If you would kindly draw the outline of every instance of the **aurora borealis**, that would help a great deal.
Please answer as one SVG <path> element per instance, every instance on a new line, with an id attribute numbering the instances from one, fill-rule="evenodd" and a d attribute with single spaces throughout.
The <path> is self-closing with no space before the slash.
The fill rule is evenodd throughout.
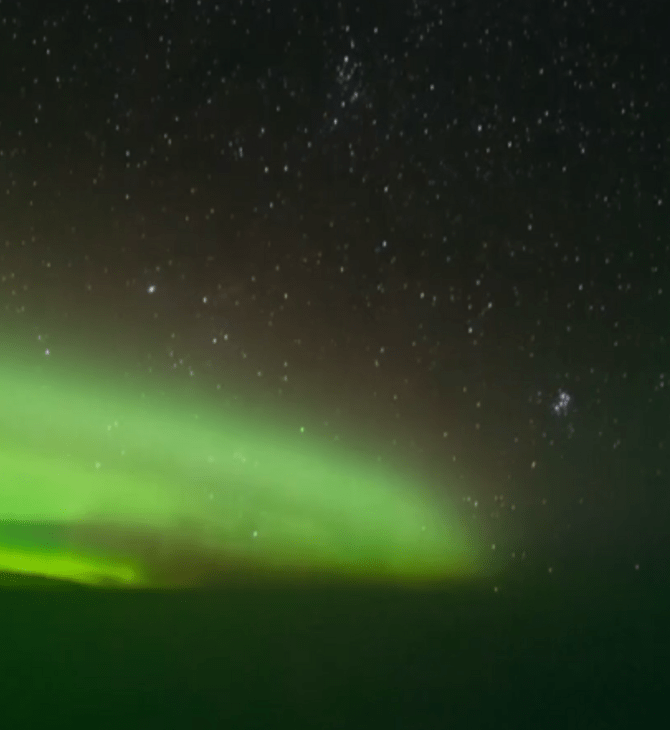
<path id="1" fill-rule="evenodd" d="M 0 471 L 3 475 L 0 569 L 103 586 L 178 587 L 224 580 L 230 570 L 334 573 L 357 578 L 418 580 L 473 575 L 477 570 L 476 553 L 457 518 L 442 511 L 428 498 L 428 492 L 381 467 L 311 444 L 303 432 L 286 436 L 279 425 L 210 407 L 204 400 L 193 399 L 189 407 L 148 383 L 133 396 L 90 373 L 55 374 L 48 365 L 12 368 L 5 362 L 0 373 L 0 440 Z"/>

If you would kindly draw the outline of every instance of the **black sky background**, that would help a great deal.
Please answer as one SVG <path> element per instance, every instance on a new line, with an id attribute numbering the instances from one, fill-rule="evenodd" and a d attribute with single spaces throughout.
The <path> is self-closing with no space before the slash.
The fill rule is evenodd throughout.
<path id="1" fill-rule="evenodd" d="M 607 564 L 620 571 L 662 571 L 668 520 L 668 364 L 670 69 L 662 2 L 453 2 L 244 2 L 3 3 L 0 11 L 0 325 L 14 344 L 20 334 L 28 358 L 68 361 L 83 350 L 103 362 L 217 394 L 217 383 L 261 416 L 308 404 L 316 437 L 379 452 L 409 472 L 422 472 L 478 526 L 508 565 L 548 572 Z M 375 434 L 374 447 L 360 445 L 360 434 Z"/>

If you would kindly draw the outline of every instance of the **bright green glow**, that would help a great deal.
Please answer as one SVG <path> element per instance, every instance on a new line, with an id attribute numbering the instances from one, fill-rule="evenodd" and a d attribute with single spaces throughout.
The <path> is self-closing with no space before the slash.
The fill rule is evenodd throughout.
<path id="1" fill-rule="evenodd" d="M 4 571 L 42 576 L 48 578 L 66 579 L 98 586 L 105 578 L 116 584 L 134 584 L 144 578 L 130 565 L 73 553 L 66 550 L 52 555 L 41 550 L 26 550 L 1 548 L 0 553 L 0 572 Z"/>
<path id="2" fill-rule="evenodd" d="M 478 569 L 475 553 L 457 521 L 431 502 L 426 491 L 403 480 L 380 465 L 309 442 L 299 427 L 289 434 L 259 418 L 242 415 L 195 397 L 187 404 L 174 395 L 133 393 L 123 384 L 111 385 L 46 369 L 5 366 L 0 375 L 0 570 L 63 578 L 94 585 L 174 586 L 199 582 L 236 566 L 296 572 L 316 571 L 374 578 L 414 580 L 470 575 Z M 42 528 L 30 531 L 34 525 L 51 525 L 52 532 Z"/>

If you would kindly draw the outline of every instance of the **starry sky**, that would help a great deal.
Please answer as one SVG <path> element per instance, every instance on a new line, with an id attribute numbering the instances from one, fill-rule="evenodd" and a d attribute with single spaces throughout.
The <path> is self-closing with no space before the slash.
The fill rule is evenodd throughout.
<path id="1" fill-rule="evenodd" d="M 384 460 L 406 475 L 417 474 L 452 501 L 505 571 L 551 574 L 582 568 L 659 571 L 668 517 L 670 254 L 668 246 L 670 63 L 660 3 L 400 0 L 394 3 L 315 0 L 81 3 L 4 3 L 0 20 L 0 331 L 27 362 L 72 363 L 146 377 L 175 392 L 204 394 L 223 409 L 231 402 L 260 418 L 298 418 L 312 439 Z"/>

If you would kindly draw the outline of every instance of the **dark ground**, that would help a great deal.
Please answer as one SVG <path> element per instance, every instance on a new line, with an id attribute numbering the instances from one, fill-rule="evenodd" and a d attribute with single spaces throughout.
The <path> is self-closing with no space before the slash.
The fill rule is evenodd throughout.
<path id="1" fill-rule="evenodd" d="M 668 591 L 638 573 L 622 581 L 590 574 L 564 582 L 541 576 L 508 585 L 497 593 L 484 583 L 429 591 L 337 586 L 288 587 L 240 584 L 225 589 L 168 594 L 110 592 L 18 585 L 2 592 L 3 683 L 0 692 L 6 726 L 256 728 L 282 727 L 367 728 L 612 728 L 657 726 L 668 682 Z"/>

